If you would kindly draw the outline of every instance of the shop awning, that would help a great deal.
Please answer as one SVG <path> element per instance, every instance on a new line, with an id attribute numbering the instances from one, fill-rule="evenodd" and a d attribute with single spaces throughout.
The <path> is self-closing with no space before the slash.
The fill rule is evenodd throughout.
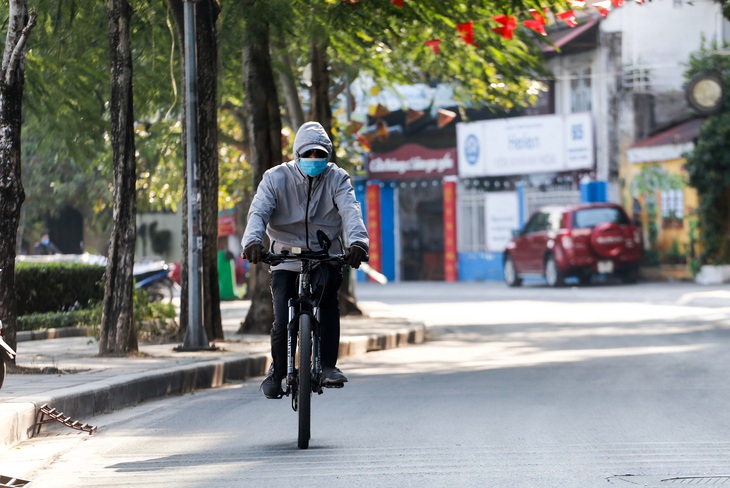
<path id="1" fill-rule="evenodd" d="M 541 47 L 542 52 L 549 56 L 558 54 L 557 46 L 561 54 L 566 54 L 579 52 L 595 48 L 598 44 L 598 30 L 599 18 L 591 17 L 584 23 L 569 29 L 563 29 L 549 33 L 548 38 L 555 45 L 545 45 Z"/>
<path id="2" fill-rule="evenodd" d="M 700 128 L 707 118 L 702 117 L 692 119 L 667 129 L 647 138 L 638 141 L 628 148 L 627 153 L 627 159 L 632 163 L 642 163 L 664 161 L 681 158 L 683 153 L 690 150 L 694 147 L 694 140 L 699 134 Z"/>

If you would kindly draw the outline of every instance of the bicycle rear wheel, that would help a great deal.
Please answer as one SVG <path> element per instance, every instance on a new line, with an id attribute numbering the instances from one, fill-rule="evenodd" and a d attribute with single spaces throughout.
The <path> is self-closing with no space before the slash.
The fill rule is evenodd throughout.
<path id="1" fill-rule="evenodd" d="M 310 436 L 311 405 L 312 387 L 311 383 L 312 357 L 311 317 L 306 314 L 301 314 L 299 320 L 299 335 L 298 342 L 299 362 L 298 366 L 299 376 L 297 396 L 299 422 L 298 429 L 298 447 L 302 449 L 307 449 L 309 444 Z"/>

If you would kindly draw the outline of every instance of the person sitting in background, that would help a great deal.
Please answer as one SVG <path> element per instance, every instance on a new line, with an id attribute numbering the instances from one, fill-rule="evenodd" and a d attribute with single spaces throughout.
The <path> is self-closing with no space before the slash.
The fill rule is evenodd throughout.
<path id="1" fill-rule="evenodd" d="M 51 242 L 47 233 L 44 233 L 39 241 L 35 243 L 33 250 L 35 255 L 44 255 L 61 254 L 60 249 L 56 245 Z"/>

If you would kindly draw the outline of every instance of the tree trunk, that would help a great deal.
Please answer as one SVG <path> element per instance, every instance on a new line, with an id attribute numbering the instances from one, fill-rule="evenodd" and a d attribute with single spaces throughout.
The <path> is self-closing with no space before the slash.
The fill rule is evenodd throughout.
<path id="1" fill-rule="evenodd" d="M 253 174 L 253 185 L 254 191 L 262 179 L 264 172 L 274 165 L 280 164 L 282 159 L 281 144 L 281 121 L 278 99 L 269 48 L 269 24 L 265 18 L 256 14 L 258 6 L 263 4 L 266 0 L 246 0 L 248 14 L 245 20 L 246 38 L 243 50 L 244 87 L 247 118 L 247 128 L 250 144 L 249 159 Z M 265 264 L 252 265 L 250 285 L 251 289 L 251 305 L 245 319 L 241 324 L 240 332 L 255 333 L 269 333 L 273 322 L 273 308 L 269 285 L 269 279 Z"/>
<path id="2" fill-rule="evenodd" d="M 312 75 L 311 96 L 311 109 L 312 119 L 320 122 L 332 139 L 332 112 L 329 97 L 329 87 L 330 83 L 327 59 L 327 44 L 312 38 L 310 45 L 310 59 Z M 346 273 L 339 290 L 339 305 L 341 315 L 362 315 L 362 311 L 358 308 L 354 293 L 354 281 L 352 273 Z M 335 153 L 331 161 L 336 161 Z"/>
<path id="3" fill-rule="evenodd" d="M 218 63 L 216 23 L 220 13 L 220 6 L 217 0 L 204 0 L 196 3 L 196 34 L 198 86 L 198 130 L 201 207 L 201 231 L 203 242 L 201 257 L 203 272 L 201 283 L 203 288 L 202 319 L 208 340 L 224 340 L 220 307 L 220 294 L 218 278 L 217 260 L 218 238 L 217 233 L 218 211 L 218 161 L 217 82 Z M 188 297 L 188 250 L 187 171 L 184 177 L 182 246 L 183 250 L 181 296 Z M 185 76 L 184 29 L 184 4 L 182 0 L 166 0 L 175 21 L 182 62 L 182 80 Z M 188 325 L 189 304 L 187 299 L 182 299 L 180 310 L 180 333 L 182 338 Z M 183 137 L 183 154 L 187 154 L 187 141 Z M 185 133 L 185 114 L 184 109 L 182 115 L 183 133 Z M 185 94 L 183 89 L 183 107 L 186 107 Z"/>
<path id="4" fill-rule="evenodd" d="M 203 269 L 202 283 L 203 289 L 202 318 L 208 340 L 224 340 L 220 307 L 219 275 L 217 266 L 218 240 L 218 189 L 219 179 L 217 89 L 217 75 L 218 59 L 216 23 L 220 13 L 220 6 L 216 0 L 204 0 L 196 3 L 197 34 L 196 32 L 198 87 L 198 129 L 201 205 L 201 228 L 203 240 L 203 248 L 201 257 Z"/>
<path id="5" fill-rule="evenodd" d="M 111 139 L 113 154 L 114 190 L 113 221 L 106 274 L 99 354 L 103 356 L 110 355 L 124 355 L 137 353 L 138 349 L 133 310 L 133 298 L 134 290 L 133 273 L 136 232 L 136 171 L 132 79 L 132 60 L 130 30 L 132 10 L 128 0 L 109 0 L 108 7 L 110 52 L 111 106 Z"/>
<path id="6" fill-rule="evenodd" d="M 26 0 L 10 0 L 6 41 L 0 74 L 0 237 L 0 316 L 4 324 L 3 337 L 10 346 L 17 350 L 17 299 L 15 291 L 15 265 L 17 233 L 22 205 L 25 199 L 25 194 L 21 179 L 21 123 L 26 45 L 27 40 L 36 22 L 35 13 L 29 15 Z"/>
<path id="7" fill-rule="evenodd" d="M 328 94 L 330 82 L 327 59 L 327 42 L 312 38 L 310 44 L 311 84 L 310 90 L 311 98 L 310 119 L 319 122 L 325 129 L 332 140 L 332 111 Z M 335 155 L 333 154 L 332 160 L 335 161 Z"/>
<path id="8" fill-rule="evenodd" d="M 282 68 L 277 71 L 279 80 L 281 85 L 286 103 L 286 109 L 289 120 L 289 126 L 294 134 L 298 131 L 299 127 L 304 123 L 304 116 L 291 62 L 290 58 L 286 51 L 287 47 L 280 45 L 277 49 L 277 57 Z"/>

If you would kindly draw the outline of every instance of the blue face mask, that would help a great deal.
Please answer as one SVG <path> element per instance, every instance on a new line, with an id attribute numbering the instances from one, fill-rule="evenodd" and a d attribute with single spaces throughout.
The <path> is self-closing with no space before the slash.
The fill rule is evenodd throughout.
<path id="1" fill-rule="evenodd" d="M 326 167 L 328 162 L 327 158 L 299 158 L 298 163 L 301 170 L 306 174 L 313 177 L 318 175 L 323 172 Z"/>

